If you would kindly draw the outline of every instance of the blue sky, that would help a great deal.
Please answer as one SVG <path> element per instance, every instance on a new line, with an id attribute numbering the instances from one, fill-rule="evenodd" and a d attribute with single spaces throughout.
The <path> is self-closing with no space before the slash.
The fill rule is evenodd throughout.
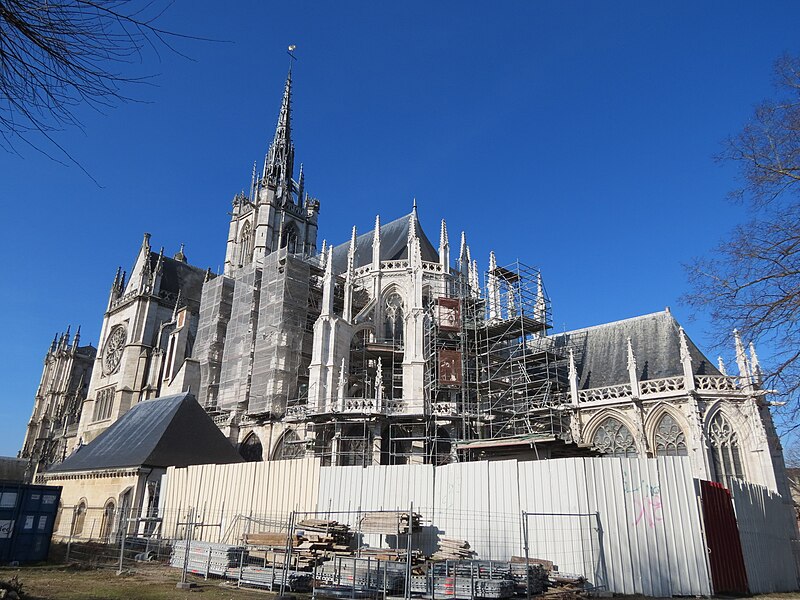
<path id="1" fill-rule="evenodd" d="M 445 218 L 455 246 L 462 228 L 482 269 L 492 248 L 502 263 L 518 259 L 541 267 L 559 331 L 671 308 L 698 344 L 708 346 L 707 323 L 702 316 L 693 323 L 677 299 L 688 289 L 682 264 L 709 251 L 745 213 L 724 198 L 737 178 L 735 168 L 712 161 L 722 139 L 738 131 L 758 101 L 771 93 L 772 63 L 783 51 L 799 52 L 800 2 L 402 2 L 229 2 L 178 0 L 164 16 L 163 27 L 224 42 L 180 42 L 192 61 L 164 51 L 132 69 L 136 73 L 157 73 L 154 83 L 127 90 L 139 100 L 102 113 L 86 107 L 79 110 L 84 130 L 67 130 L 57 138 L 101 184 L 97 185 L 75 167 L 65 167 L 21 146 L 22 157 L 0 153 L 0 241 L 7 271 L 0 284 L 0 381 L 0 455 L 15 455 L 20 448 L 48 343 L 66 324 L 83 325 L 83 341 L 96 345 L 109 288 L 118 264 L 129 270 L 145 230 L 172 255 L 184 241 L 189 262 L 216 270 L 223 263 L 230 201 L 235 193 L 248 187 L 253 160 L 261 163 L 274 130 L 287 64 L 286 45 L 297 44 L 293 127 L 297 160 L 305 164 L 307 190 L 322 200 L 319 241 L 345 242 L 353 225 L 366 232 L 379 212 L 385 221 L 408 212 L 416 196 L 423 227 L 435 242 L 440 218 Z"/>

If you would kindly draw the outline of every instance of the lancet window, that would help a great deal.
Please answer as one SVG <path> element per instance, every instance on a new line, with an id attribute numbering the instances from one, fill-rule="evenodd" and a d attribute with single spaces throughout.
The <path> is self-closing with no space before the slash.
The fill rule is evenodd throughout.
<path id="1" fill-rule="evenodd" d="M 655 454 L 658 456 L 687 456 L 688 452 L 685 440 L 685 435 L 682 429 L 673 416 L 668 413 L 664 413 L 657 423 L 655 433 Z"/>
<path id="2" fill-rule="evenodd" d="M 248 220 L 243 227 L 239 241 L 239 266 L 243 265 L 249 262 L 250 252 L 250 244 L 252 233 L 250 223 Z"/>
<path id="3" fill-rule="evenodd" d="M 292 430 L 287 430 L 279 440 L 273 452 L 273 460 L 288 460 L 302 458 L 305 456 L 305 445 L 296 432 Z"/>
<path id="4" fill-rule="evenodd" d="M 396 292 L 392 292 L 387 296 L 384 308 L 384 334 L 387 341 L 391 340 L 397 345 L 402 345 L 403 335 L 403 301 L 400 295 Z"/>
<path id="5" fill-rule="evenodd" d="M 291 224 L 284 229 L 284 230 L 281 242 L 282 247 L 286 247 L 288 252 L 293 254 L 298 252 L 298 234 L 296 228 Z"/>
<path id="6" fill-rule="evenodd" d="M 638 454 L 633 436 L 629 429 L 619 420 L 613 417 L 608 417 L 601 422 L 594 435 L 592 442 L 595 447 L 608 456 L 619 457 L 635 458 Z"/>
<path id="7" fill-rule="evenodd" d="M 744 475 L 742 466 L 738 436 L 729 422 L 722 413 L 718 411 L 709 423 L 708 431 L 711 449 L 712 466 L 715 481 L 729 486 L 731 478 L 743 479 Z"/>

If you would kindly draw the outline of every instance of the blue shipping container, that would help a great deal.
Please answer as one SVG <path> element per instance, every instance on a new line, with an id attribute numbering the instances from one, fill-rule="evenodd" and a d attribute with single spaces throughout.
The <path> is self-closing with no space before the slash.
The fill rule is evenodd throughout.
<path id="1" fill-rule="evenodd" d="M 0 482 L 0 564 L 15 562 L 23 563 L 47 560 L 53 528 L 59 505 L 61 487 L 22 484 L 14 482 Z"/>

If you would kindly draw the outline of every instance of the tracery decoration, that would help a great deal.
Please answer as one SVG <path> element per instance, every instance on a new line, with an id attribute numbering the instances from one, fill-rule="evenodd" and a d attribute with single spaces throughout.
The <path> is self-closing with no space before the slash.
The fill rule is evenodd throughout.
<path id="1" fill-rule="evenodd" d="M 685 440 L 685 435 L 682 429 L 673 416 L 668 413 L 664 413 L 659 420 L 656 426 L 655 433 L 655 452 L 656 456 L 688 456 L 688 451 Z"/>
<path id="2" fill-rule="evenodd" d="M 392 340 L 398 343 L 402 343 L 403 337 L 403 301 L 400 295 L 396 292 L 392 292 L 387 296 L 384 309 L 384 333 L 387 340 Z"/>
<path id="3" fill-rule="evenodd" d="M 305 444 L 294 430 L 288 429 L 281 437 L 277 443 L 273 452 L 273 460 L 289 460 L 301 458 L 305 457 Z"/>
<path id="4" fill-rule="evenodd" d="M 112 329 L 106 340 L 103 357 L 103 368 L 106 375 L 115 373 L 118 369 L 127 339 L 126 328 L 122 325 L 118 325 Z"/>
<path id="5" fill-rule="evenodd" d="M 728 420 L 721 412 L 717 412 L 712 418 L 708 426 L 708 433 L 710 444 L 714 480 L 729 487 L 731 478 L 744 479 L 744 474 L 741 459 L 738 436 Z"/>
<path id="6" fill-rule="evenodd" d="M 607 417 L 600 424 L 595 431 L 592 442 L 595 447 L 606 455 L 614 457 L 620 457 L 635 458 L 638 454 L 635 442 L 631 431 L 619 420 L 613 417 Z"/>

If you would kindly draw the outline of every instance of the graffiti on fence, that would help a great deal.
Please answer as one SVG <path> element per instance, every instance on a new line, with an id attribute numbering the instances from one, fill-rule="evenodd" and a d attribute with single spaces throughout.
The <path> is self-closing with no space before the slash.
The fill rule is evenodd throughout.
<path id="1" fill-rule="evenodd" d="M 643 522 L 650 528 L 654 528 L 657 523 L 663 522 L 661 492 L 660 485 L 656 484 L 651 484 L 643 479 L 635 483 L 627 472 L 623 472 L 623 488 L 626 495 L 633 495 L 634 519 L 634 524 L 638 525 Z"/>

